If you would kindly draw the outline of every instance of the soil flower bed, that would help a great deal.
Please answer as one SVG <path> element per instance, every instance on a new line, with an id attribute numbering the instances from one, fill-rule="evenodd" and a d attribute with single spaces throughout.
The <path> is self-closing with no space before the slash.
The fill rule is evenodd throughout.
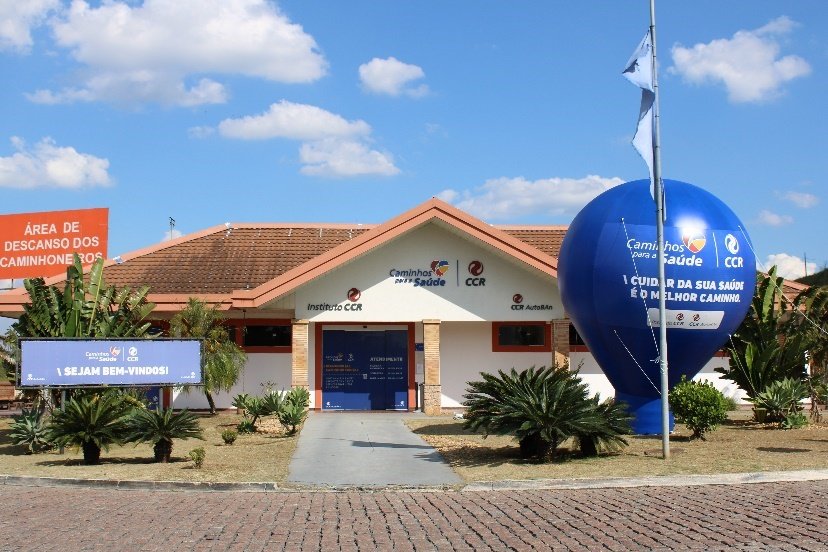
<path id="1" fill-rule="evenodd" d="M 458 474 L 467 482 L 515 479 L 613 477 L 729 473 L 815 469 L 828 469 L 828 423 L 812 424 L 802 429 L 782 430 L 775 425 L 754 423 L 749 411 L 732 411 L 726 423 L 707 435 L 706 441 L 688 439 L 693 432 L 678 423 L 671 438 L 671 458 L 665 461 L 661 456 L 661 436 L 628 436 L 629 446 L 614 454 L 604 454 L 597 458 L 581 459 L 564 447 L 555 461 L 544 463 L 521 460 L 517 443 L 509 437 L 490 436 L 486 438 L 462 429 L 463 421 L 447 417 L 409 419 L 407 423 L 412 430 L 440 452 Z"/>
<path id="2" fill-rule="evenodd" d="M 629 446 L 618 453 L 587 459 L 579 458 L 564 446 L 555 462 L 543 463 L 521 460 L 516 442 L 508 437 L 491 436 L 486 439 L 462 429 L 463 421 L 447 417 L 405 417 L 408 426 L 442 454 L 456 472 L 467 482 L 515 479 L 578 478 L 726 473 L 813 469 L 828 469 L 828 423 L 812 424 L 803 429 L 781 430 L 770 424 L 759 424 L 750 420 L 750 411 L 732 412 L 728 422 L 709 434 L 706 441 L 689 440 L 691 432 L 679 423 L 671 439 L 672 458 L 667 461 L 661 459 L 661 436 L 629 436 Z M 100 466 L 83 466 L 80 452 L 68 448 L 63 456 L 54 451 L 38 454 L 26 454 L 25 448 L 12 445 L 9 436 L 10 418 L 0 418 L 0 474 L 66 478 L 130 480 L 236 482 L 273 482 L 284 484 L 299 435 L 286 436 L 280 424 L 273 417 L 260 420 L 257 434 L 240 434 L 233 445 L 225 445 L 220 432 L 234 427 L 243 418 L 233 412 L 222 412 L 215 416 L 200 415 L 205 440 L 175 440 L 172 461 L 168 464 L 153 463 L 152 445 L 112 447 L 102 453 Z M 204 447 L 207 453 L 203 468 L 195 469 L 187 454 L 195 447 Z"/>
<path id="3" fill-rule="evenodd" d="M 200 422 L 206 440 L 175 440 L 170 464 L 154 463 L 152 444 L 112 446 L 109 451 L 102 451 L 100 465 L 86 466 L 82 464 L 82 455 L 74 449 L 66 449 L 64 455 L 54 451 L 37 454 L 26 454 L 25 448 L 13 445 L 8 435 L 12 418 L 0 418 L 0 474 L 65 478 L 130 480 L 233 482 L 283 482 L 287 476 L 289 463 L 296 446 L 298 435 L 286 436 L 282 427 L 275 419 L 265 418 L 258 423 L 259 431 L 255 434 L 240 434 L 233 445 L 226 445 L 221 437 L 222 431 L 235 428 L 242 417 L 234 412 L 223 412 L 214 416 L 200 415 Z M 203 447 L 207 453 L 202 469 L 195 469 L 187 453 L 197 447 Z"/>

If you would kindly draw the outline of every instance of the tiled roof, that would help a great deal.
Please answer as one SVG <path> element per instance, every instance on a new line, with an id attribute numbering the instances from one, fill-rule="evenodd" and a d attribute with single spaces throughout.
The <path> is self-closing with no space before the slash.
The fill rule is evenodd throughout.
<path id="1" fill-rule="evenodd" d="M 107 283 L 120 287 L 140 283 L 149 286 L 152 294 L 226 294 L 235 290 L 252 289 L 360 235 L 375 226 L 369 225 L 273 225 L 235 224 L 229 232 L 223 229 L 133 258 L 122 264 L 111 265 L 105 268 L 104 276 Z M 551 256 L 557 257 L 566 227 L 510 227 L 495 227 Z"/>
<path id="2" fill-rule="evenodd" d="M 555 258 L 559 257 L 562 242 L 567 230 L 567 226 L 533 226 L 529 227 L 513 226 L 494 226 L 497 228 Z"/>
<path id="3" fill-rule="evenodd" d="M 295 267 L 365 232 L 369 227 L 355 225 L 351 228 L 340 226 L 310 225 L 243 225 L 233 225 L 232 230 L 218 229 L 214 232 L 130 259 L 122 264 L 115 264 L 104 268 L 105 281 L 118 287 L 139 283 L 149 285 L 152 294 L 226 294 L 234 290 L 254 288 Z"/>

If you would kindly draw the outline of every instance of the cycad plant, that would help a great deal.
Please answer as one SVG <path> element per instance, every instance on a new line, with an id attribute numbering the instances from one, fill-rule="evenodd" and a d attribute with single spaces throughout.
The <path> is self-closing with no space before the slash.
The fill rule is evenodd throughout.
<path id="1" fill-rule="evenodd" d="M 152 410 L 137 410 L 128 423 L 126 440 L 137 443 L 152 442 L 155 462 L 169 463 L 173 447 L 173 439 L 183 439 L 194 438 L 204 440 L 203 434 L 197 416 L 185 409 L 176 413 L 171 409 L 165 409 L 159 412 Z"/>
<path id="2" fill-rule="evenodd" d="M 629 444 L 623 436 L 632 433 L 631 424 L 632 417 L 629 413 L 625 403 L 616 402 L 614 398 L 608 398 L 602 402 L 598 393 L 590 400 L 603 419 L 604 423 L 593 427 L 591 431 L 587 432 L 576 433 L 575 437 L 582 455 L 586 457 L 593 457 L 598 455 L 600 451 L 614 452 Z"/>
<path id="3" fill-rule="evenodd" d="M 568 367 L 552 366 L 518 372 L 513 368 L 508 374 L 500 370 L 497 375 L 481 373 L 482 381 L 469 382 L 464 404 L 466 408 L 464 428 L 476 431 L 482 430 L 484 434 L 513 435 L 519 442 L 522 457 L 536 457 L 542 459 L 554 455 L 559 445 L 572 436 L 607 435 L 608 442 L 616 442 L 599 404 L 589 397 L 587 388 L 576 372 L 570 372 Z"/>
<path id="4" fill-rule="evenodd" d="M 78 446 L 83 450 L 84 464 L 97 464 L 100 460 L 101 449 L 108 450 L 110 444 L 121 444 L 124 440 L 127 419 L 132 408 L 117 391 L 108 391 L 101 394 L 84 394 L 74 397 L 66 403 L 64 411 L 54 411 L 48 427 L 48 439 L 57 446 Z"/>

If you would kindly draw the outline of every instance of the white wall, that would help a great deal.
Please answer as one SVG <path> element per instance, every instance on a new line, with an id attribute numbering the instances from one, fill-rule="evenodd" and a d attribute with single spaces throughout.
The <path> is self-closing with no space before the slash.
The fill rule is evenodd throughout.
<path id="1" fill-rule="evenodd" d="M 251 395 L 261 395 L 265 392 L 262 383 L 272 382 L 275 390 L 290 389 L 291 385 L 291 353 L 250 353 L 245 367 L 239 382 L 233 387 L 229 393 L 221 392 L 213 394 L 217 409 L 230 408 L 233 397 L 241 393 L 247 393 Z M 209 406 L 206 398 L 200 388 L 193 388 L 189 393 L 173 390 L 173 408 L 207 409 Z"/>
<path id="2" fill-rule="evenodd" d="M 549 320 L 564 317 L 556 280 L 516 260 L 510 260 L 477 242 L 472 242 L 434 224 L 428 224 L 300 287 L 295 293 L 295 318 L 318 322 L 371 322 L 420 321 L 424 319 L 438 319 L 442 321 L 502 321 Z M 430 275 L 421 279 L 442 281 L 442 286 L 417 286 L 406 278 L 396 278 L 389 274 L 393 271 L 418 270 Z M 482 263 L 482 272 L 478 278 L 485 278 L 484 285 L 466 285 L 473 283 L 469 268 L 473 260 Z M 430 271 L 432 261 L 447 261 L 447 271 L 440 278 Z M 354 287 L 362 293 L 356 302 L 348 301 L 347 294 Z M 519 293 L 523 300 L 516 305 L 513 298 Z"/>
<path id="3" fill-rule="evenodd" d="M 554 356 L 553 352 L 531 353 L 505 352 L 492 352 L 491 322 L 476 323 L 445 322 L 440 325 L 440 365 L 442 394 L 441 406 L 447 408 L 460 407 L 467 388 L 467 382 L 480 379 L 480 372 L 496 373 L 500 369 L 507 371 L 514 367 L 519 371 L 534 366 L 538 367 L 550 365 Z"/>
<path id="4" fill-rule="evenodd" d="M 602 398 L 614 396 L 615 390 L 591 354 L 587 352 L 571 352 L 570 357 L 570 366 L 574 369 L 580 366 L 580 374 L 583 380 L 589 385 L 591 394 L 599 392 Z M 745 393 L 736 386 L 732 381 L 722 378 L 721 374 L 715 372 L 715 367 L 728 367 L 728 357 L 712 357 L 692 380 L 699 381 L 709 381 L 727 397 L 731 397 L 744 404 Z M 658 387 L 660 382 L 655 382 Z"/>

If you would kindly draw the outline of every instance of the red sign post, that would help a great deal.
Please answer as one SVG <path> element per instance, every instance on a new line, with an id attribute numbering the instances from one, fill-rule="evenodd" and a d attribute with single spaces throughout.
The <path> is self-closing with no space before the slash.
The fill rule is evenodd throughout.
<path id="1" fill-rule="evenodd" d="M 106 258 L 107 252 L 108 224 L 108 208 L 103 208 L 0 215 L 0 279 L 16 279 L 57 275 L 73 262 L 73 253 L 78 253 L 83 264 L 88 264 L 100 257 Z"/>

